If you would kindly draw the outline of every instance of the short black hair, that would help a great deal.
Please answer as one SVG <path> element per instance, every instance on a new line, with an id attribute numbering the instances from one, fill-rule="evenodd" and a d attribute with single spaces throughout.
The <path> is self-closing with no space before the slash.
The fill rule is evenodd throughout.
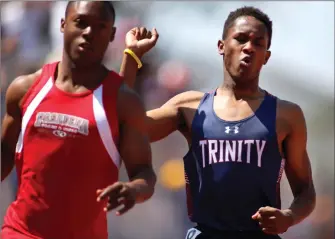
<path id="1" fill-rule="evenodd" d="M 267 48 L 269 49 L 271 45 L 272 33 L 272 22 L 268 16 L 268 15 L 261 11 L 260 9 L 249 6 L 245 6 L 240 8 L 239 8 L 234 11 L 230 12 L 225 22 L 222 37 L 223 41 L 226 38 L 228 30 L 233 25 L 235 20 L 240 17 L 247 16 L 251 16 L 262 22 L 265 26 L 266 27 L 269 39 L 268 47 Z"/>
<path id="2" fill-rule="evenodd" d="M 111 1 L 100 1 L 98 2 L 103 2 L 103 3 L 105 6 L 110 12 L 111 13 L 113 22 L 115 21 L 115 18 L 116 16 L 114 7 Z M 70 8 L 76 1 L 69 1 L 66 7 L 65 13 L 65 17 L 67 16 Z"/>

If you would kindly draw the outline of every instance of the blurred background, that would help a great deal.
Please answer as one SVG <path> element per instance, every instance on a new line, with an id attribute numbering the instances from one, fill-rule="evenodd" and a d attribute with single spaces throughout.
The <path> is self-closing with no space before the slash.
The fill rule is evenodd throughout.
<path id="1" fill-rule="evenodd" d="M 245 2 L 134 2 L 115 2 L 117 34 L 115 41 L 111 44 L 106 54 L 105 63 L 108 68 L 119 72 L 124 46 L 124 38 L 127 31 L 136 26 L 156 27 L 161 36 L 155 49 L 143 59 L 144 67 L 139 71 L 136 89 L 142 97 L 148 109 L 159 107 L 171 97 L 183 91 L 190 89 L 204 91 L 214 90 L 223 80 L 222 57 L 218 55 L 216 45 L 221 36 L 224 23 L 230 11 L 245 5 L 257 7 L 266 12 L 273 21 L 272 57 L 261 73 L 261 86 L 281 98 L 298 103 L 305 113 L 308 129 L 308 150 L 310 155 L 317 194 L 317 205 L 313 214 L 302 223 L 292 228 L 283 235 L 283 239 L 334 239 L 334 2 L 255 2 L 251 1 Z M 184 238 L 186 230 L 192 226 L 187 217 L 182 158 L 188 150 L 186 142 L 179 133 L 174 133 L 162 141 L 152 144 L 154 165 L 159 177 L 156 193 L 150 201 L 137 206 L 123 217 L 116 217 L 113 213 L 109 213 L 109 225 L 110 239 L 161 239 Z M 66 5 L 66 1 L 50 2 L 33 2 L 1 1 L 1 117 L 4 111 L 4 96 L 7 87 L 15 77 L 36 71 L 45 63 L 61 59 L 62 35 L 59 29 Z M 14 199 L 16 190 L 16 177 L 14 169 L 11 175 L 1 186 L 0 223 L 9 204 Z M 285 175 L 282 181 L 282 193 L 283 207 L 289 206 L 293 198 Z M 122 180 L 127 178 L 122 169 Z"/>

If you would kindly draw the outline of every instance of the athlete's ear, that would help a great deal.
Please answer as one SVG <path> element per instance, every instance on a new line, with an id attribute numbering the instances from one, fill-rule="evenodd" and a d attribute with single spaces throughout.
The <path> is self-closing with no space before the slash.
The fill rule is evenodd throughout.
<path id="1" fill-rule="evenodd" d="M 114 27 L 113 26 L 112 31 L 110 39 L 110 42 L 113 42 L 115 37 L 116 31 L 116 27 Z"/>
<path id="2" fill-rule="evenodd" d="M 60 29 L 61 33 L 64 33 L 65 21 L 65 19 L 63 18 L 61 18 L 61 24 Z"/>
<path id="3" fill-rule="evenodd" d="M 218 53 L 223 56 L 224 56 L 225 52 L 225 44 L 224 40 L 219 40 L 217 44 L 218 48 Z"/>
<path id="4" fill-rule="evenodd" d="M 268 51 L 266 52 L 265 61 L 263 65 L 266 65 L 271 55 L 271 51 Z"/>

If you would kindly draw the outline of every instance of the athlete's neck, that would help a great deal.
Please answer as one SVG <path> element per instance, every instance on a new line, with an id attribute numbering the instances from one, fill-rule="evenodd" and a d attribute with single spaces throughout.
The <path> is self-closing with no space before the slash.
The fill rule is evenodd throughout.
<path id="1" fill-rule="evenodd" d="M 100 63 L 90 66 L 80 67 L 76 66 L 69 58 L 66 54 L 63 54 L 62 61 L 59 63 L 57 75 L 57 80 L 63 82 L 70 82 L 74 86 L 84 86 L 87 88 L 94 88 L 101 83 L 101 82 L 105 77 L 109 71 Z"/>
<path id="2" fill-rule="evenodd" d="M 246 100 L 251 99 L 257 99 L 263 96 L 264 94 L 263 90 L 259 87 L 258 83 L 258 79 L 248 81 L 248 83 L 244 82 L 240 80 L 235 80 L 231 77 L 229 76 L 224 78 L 224 80 L 217 90 L 217 95 L 226 96 L 234 98 L 237 100 L 244 99 Z"/>

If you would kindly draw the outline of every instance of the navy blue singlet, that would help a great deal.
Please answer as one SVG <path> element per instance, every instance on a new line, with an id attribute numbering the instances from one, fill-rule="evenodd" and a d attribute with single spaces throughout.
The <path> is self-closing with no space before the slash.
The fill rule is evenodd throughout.
<path id="1" fill-rule="evenodd" d="M 188 209 L 190 218 L 193 222 L 222 231 L 260 231 L 260 225 L 250 217 L 261 207 L 268 206 L 281 208 L 280 197 L 280 181 L 285 162 L 280 155 L 276 132 L 276 114 L 277 98 L 267 93 L 260 106 L 252 116 L 238 121 L 226 121 L 219 118 L 214 111 L 213 106 L 215 92 L 204 95 L 196 112 L 192 124 L 192 143 L 189 151 L 184 158 Z"/>

